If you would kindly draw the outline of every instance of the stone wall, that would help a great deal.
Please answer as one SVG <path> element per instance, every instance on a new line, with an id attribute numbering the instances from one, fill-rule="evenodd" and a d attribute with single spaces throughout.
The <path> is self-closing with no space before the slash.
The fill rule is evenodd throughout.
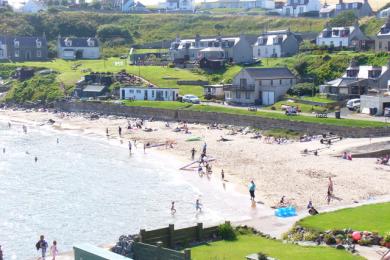
<path id="1" fill-rule="evenodd" d="M 309 134 L 321 134 L 327 132 L 331 132 L 346 137 L 369 137 L 390 136 L 390 128 L 358 128 L 300 122 L 297 121 L 273 119 L 247 115 L 238 115 L 222 113 L 193 111 L 189 110 L 170 110 L 157 108 L 139 107 L 131 107 L 107 103 L 91 102 L 59 102 L 54 105 L 56 109 L 68 112 L 79 112 L 100 113 L 108 115 L 113 115 L 135 117 L 166 121 L 186 121 L 192 123 L 216 123 L 240 126 L 246 126 L 255 127 L 263 130 L 278 129 L 287 129 Z"/>

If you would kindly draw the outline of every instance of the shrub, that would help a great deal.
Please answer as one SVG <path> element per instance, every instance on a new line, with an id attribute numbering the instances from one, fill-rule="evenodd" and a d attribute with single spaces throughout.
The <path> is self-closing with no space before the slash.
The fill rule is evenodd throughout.
<path id="1" fill-rule="evenodd" d="M 336 241 L 334 237 L 332 236 L 334 235 L 329 234 L 325 234 L 324 237 L 324 242 L 328 245 L 332 245 L 336 243 Z"/>
<path id="2" fill-rule="evenodd" d="M 371 241 L 372 240 L 366 239 L 362 239 L 358 241 L 358 244 L 362 246 L 368 246 L 372 244 Z"/>
<path id="3" fill-rule="evenodd" d="M 232 241 L 237 239 L 237 238 L 236 234 L 233 228 L 230 223 L 226 222 L 228 223 L 226 223 L 219 225 L 218 230 L 218 235 L 224 240 Z"/>
<path id="4" fill-rule="evenodd" d="M 313 231 L 308 231 L 304 233 L 303 238 L 306 241 L 314 241 L 318 238 L 319 234 L 317 232 Z"/>
<path id="5" fill-rule="evenodd" d="M 384 242 L 389 243 L 390 243 L 390 232 L 387 232 L 384 237 Z"/>
<path id="6" fill-rule="evenodd" d="M 293 233 L 291 236 L 291 240 L 294 241 L 302 241 L 303 239 L 303 233 L 297 232 L 298 233 Z"/>

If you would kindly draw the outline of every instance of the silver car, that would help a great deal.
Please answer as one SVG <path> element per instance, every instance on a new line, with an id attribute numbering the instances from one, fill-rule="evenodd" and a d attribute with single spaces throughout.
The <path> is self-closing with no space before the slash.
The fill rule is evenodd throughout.
<path id="1" fill-rule="evenodd" d="M 188 95 L 184 95 L 182 99 L 183 102 L 193 103 L 194 104 L 198 104 L 200 103 L 200 99 L 196 96 L 191 94 L 186 94 Z"/>

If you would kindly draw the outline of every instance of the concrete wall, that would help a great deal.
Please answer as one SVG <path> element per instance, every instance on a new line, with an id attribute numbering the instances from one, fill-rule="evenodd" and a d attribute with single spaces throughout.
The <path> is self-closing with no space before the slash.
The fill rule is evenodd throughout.
<path id="1" fill-rule="evenodd" d="M 101 113 L 109 115 L 113 115 L 135 117 L 158 120 L 169 121 L 186 121 L 192 123 L 196 122 L 201 123 L 217 123 L 230 125 L 255 127 L 263 130 L 276 129 L 288 129 L 309 134 L 321 134 L 325 132 L 332 132 L 347 137 L 365 137 L 390 136 L 390 128 L 365 128 L 347 127 L 309 123 L 286 120 L 273 119 L 247 115 L 239 115 L 210 112 L 204 112 L 184 110 L 170 110 L 154 108 L 140 107 L 129 107 L 107 103 L 89 102 L 73 102 L 69 103 L 63 102 L 59 102 L 55 104 L 55 108 L 67 112 L 86 112 Z"/>

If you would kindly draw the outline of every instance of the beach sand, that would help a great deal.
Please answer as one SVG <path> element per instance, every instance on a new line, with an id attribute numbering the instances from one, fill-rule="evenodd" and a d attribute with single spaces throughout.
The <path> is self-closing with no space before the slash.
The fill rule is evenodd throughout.
<path id="1" fill-rule="evenodd" d="M 366 144 L 390 140 L 390 138 L 377 138 L 345 139 L 334 144 L 328 149 L 317 140 L 302 143 L 297 141 L 284 144 L 268 144 L 260 140 L 251 138 L 252 134 L 246 134 L 228 135 L 229 130 L 208 129 L 208 125 L 194 124 L 188 124 L 190 135 L 183 132 L 176 133 L 172 130 L 179 124 L 171 122 L 169 128 L 165 126 L 165 122 L 158 121 L 145 123 L 147 128 L 152 128 L 153 132 L 146 132 L 142 130 L 126 130 L 128 119 L 110 116 L 94 120 L 90 120 L 80 114 L 54 114 L 46 112 L 35 112 L 0 110 L 0 119 L 4 121 L 32 123 L 38 125 L 42 125 L 50 119 L 56 120 L 52 127 L 59 130 L 71 130 L 86 134 L 105 136 L 107 127 L 111 138 L 118 138 L 118 126 L 122 127 L 122 138 L 125 144 L 129 140 L 137 139 L 139 143 L 149 143 L 153 144 L 169 142 L 174 142 L 174 148 L 167 148 L 163 146 L 151 148 L 175 157 L 182 162 L 191 162 L 191 148 L 195 148 L 197 152 L 195 158 L 199 158 L 203 144 L 207 142 L 207 154 L 217 159 L 212 164 L 214 175 L 220 175 L 220 170 L 224 169 L 226 181 L 237 184 L 241 191 L 247 193 L 247 183 L 253 179 L 257 185 L 256 200 L 264 203 L 268 206 L 275 206 L 282 196 L 302 210 L 310 199 L 315 206 L 327 206 L 326 196 L 329 176 L 333 178 L 335 199 L 331 201 L 329 207 L 348 205 L 363 200 L 379 198 L 390 193 L 390 166 L 377 165 L 374 158 L 361 158 L 348 161 L 340 158 L 342 151 Z M 318 156 L 301 154 L 304 149 L 321 149 Z M 203 141 L 185 141 L 192 137 L 200 137 Z M 217 142 L 221 135 L 231 141 Z M 193 169 L 187 174 L 195 174 Z"/>

